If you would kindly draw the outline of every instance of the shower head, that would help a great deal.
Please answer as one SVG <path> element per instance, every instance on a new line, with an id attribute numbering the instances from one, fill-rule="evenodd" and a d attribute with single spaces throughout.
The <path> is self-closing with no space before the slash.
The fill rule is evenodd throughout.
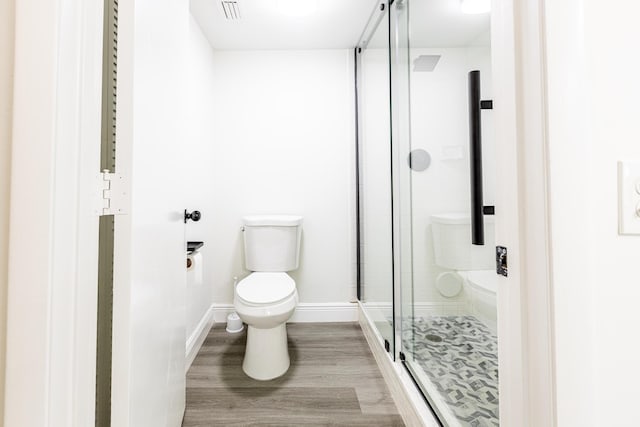
<path id="1" fill-rule="evenodd" d="M 435 68 L 441 57 L 441 55 L 419 55 L 414 61 L 414 66 L 413 71 L 418 72 L 432 72 Z"/>

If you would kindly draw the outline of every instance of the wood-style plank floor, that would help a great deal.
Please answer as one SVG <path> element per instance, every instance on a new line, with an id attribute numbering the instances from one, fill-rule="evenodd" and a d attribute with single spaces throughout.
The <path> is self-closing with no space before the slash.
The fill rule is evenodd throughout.
<path id="1" fill-rule="evenodd" d="M 257 381 L 246 376 L 242 370 L 242 363 L 247 331 L 229 335 L 222 324 L 215 325 L 209 333 L 201 349 L 187 374 L 187 401 L 183 427 L 212 426 L 376 426 L 392 427 L 404 425 L 358 323 L 301 323 L 287 325 L 291 365 L 285 376 L 269 381 Z"/>

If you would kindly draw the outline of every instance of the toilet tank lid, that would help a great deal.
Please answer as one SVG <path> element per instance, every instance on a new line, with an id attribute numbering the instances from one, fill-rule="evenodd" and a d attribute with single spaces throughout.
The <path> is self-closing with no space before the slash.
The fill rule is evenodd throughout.
<path id="1" fill-rule="evenodd" d="M 243 217 L 243 221 L 246 226 L 297 226 L 302 224 L 303 218 L 302 216 L 292 215 L 251 215 Z"/>
<path id="2" fill-rule="evenodd" d="M 470 214 L 463 212 L 455 212 L 453 213 L 447 213 L 435 214 L 431 215 L 431 222 L 441 224 L 470 224 Z M 484 215 L 485 222 L 493 222 L 493 215 Z"/>

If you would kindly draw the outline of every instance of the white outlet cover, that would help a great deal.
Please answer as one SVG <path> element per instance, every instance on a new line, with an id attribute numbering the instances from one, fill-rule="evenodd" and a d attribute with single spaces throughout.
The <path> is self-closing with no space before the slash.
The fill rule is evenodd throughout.
<path id="1" fill-rule="evenodd" d="M 640 183 L 640 161 L 618 161 L 618 183 L 619 217 L 619 235 L 640 235 L 640 213 L 637 208 L 640 207 L 640 195 L 637 190 Z"/>

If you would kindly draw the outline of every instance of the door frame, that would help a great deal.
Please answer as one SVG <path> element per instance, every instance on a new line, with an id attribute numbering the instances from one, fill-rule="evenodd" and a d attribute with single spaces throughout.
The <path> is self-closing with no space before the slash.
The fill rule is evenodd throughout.
<path id="1" fill-rule="evenodd" d="M 494 120 L 497 144 L 496 161 L 498 166 L 497 181 L 496 239 L 497 245 L 508 247 L 509 276 L 500 278 L 498 288 L 498 317 L 500 417 L 501 424 L 524 426 L 556 426 L 556 381 L 554 335 L 552 258 L 549 199 L 549 166 L 547 128 L 547 112 L 546 31 L 544 15 L 544 0 L 519 1 L 515 0 L 501 1 L 493 0 L 492 5 L 492 47 L 494 100 Z"/>
<path id="2" fill-rule="evenodd" d="M 4 426 L 85 426 L 94 424 L 95 390 L 96 317 L 98 247 L 98 217 L 95 213 L 100 150 L 103 4 L 101 0 L 63 0 L 45 3 L 35 0 L 15 1 L 15 78 L 14 82 L 12 180 L 11 184 L 5 409 Z"/>

